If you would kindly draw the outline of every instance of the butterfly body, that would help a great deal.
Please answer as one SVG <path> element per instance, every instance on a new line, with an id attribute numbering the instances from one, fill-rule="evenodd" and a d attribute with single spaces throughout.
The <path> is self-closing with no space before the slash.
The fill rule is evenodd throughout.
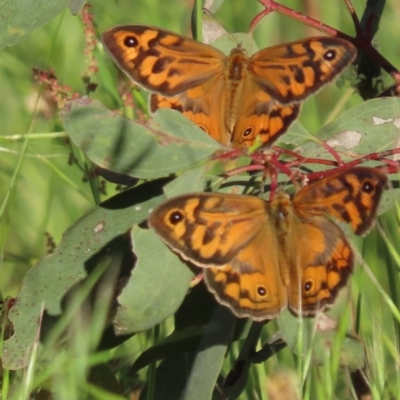
<path id="1" fill-rule="evenodd" d="M 126 25 L 113 28 L 104 33 L 102 39 L 106 48 L 119 67 L 135 82 L 153 93 L 150 99 L 150 110 L 153 112 L 160 108 L 171 108 L 181 112 L 214 138 L 223 144 L 238 148 L 245 148 L 253 145 L 256 140 L 263 144 L 270 144 L 286 131 L 292 122 L 299 116 L 300 102 L 336 77 L 356 56 L 356 48 L 344 39 L 324 37 L 312 38 L 264 49 L 249 57 L 240 45 L 226 55 L 216 48 L 168 31 L 153 27 L 137 25 Z"/>
<path id="2" fill-rule="evenodd" d="M 354 168 L 349 171 L 337 173 L 330 177 L 314 182 L 303 188 L 291 198 L 280 190 L 272 201 L 267 201 L 251 196 L 216 193 L 197 193 L 180 196 L 169 200 L 157 207 L 149 217 L 149 224 L 168 245 L 185 259 L 204 269 L 205 282 L 218 301 L 226 305 L 239 317 L 250 317 L 256 320 L 275 318 L 286 307 L 296 314 L 312 315 L 333 303 L 340 288 L 345 285 L 353 269 L 354 259 L 351 247 L 340 227 L 328 218 L 327 214 L 349 223 L 357 234 L 363 234 L 372 226 L 379 200 L 387 180 L 384 174 L 369 168 Z"/>

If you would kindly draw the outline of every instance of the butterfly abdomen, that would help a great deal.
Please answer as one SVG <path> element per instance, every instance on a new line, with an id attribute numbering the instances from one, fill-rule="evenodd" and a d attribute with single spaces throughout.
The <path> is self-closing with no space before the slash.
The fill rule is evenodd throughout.
<path id="1" fill-rule="evenodd" d="M 227 131 L 232 135 L 245 99 L 243 98 L 244 94 L 244 86 L 247 81 L 249 73 L 249 59 L 244 50 L 240 47 L 232 49 L 231 53 L 226 60 L 226 69 L 225 77 L 227 86 L 226 97 L 226 114 L 225 119 Z"/>

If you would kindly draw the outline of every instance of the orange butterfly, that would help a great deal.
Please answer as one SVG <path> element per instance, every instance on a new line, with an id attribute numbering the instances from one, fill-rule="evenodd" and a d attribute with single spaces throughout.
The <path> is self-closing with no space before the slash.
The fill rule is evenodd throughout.
<path id="1" fill-rule="evenodd" d="M 204 275 L 206 284 L 219 302 L 229 307 L 235 315 L 260 320 L 275 318 L 286 306 L 295 314 L 312 315 L 333 303 L 340 288 L 345 285 L 353 269 L 354 257 L 351 246 L 340 228 L 328 216 L 349 224 L 356 234 L 365 234 L 373 225 L 378 205 L 387 180 L 384 174 L 372 168 L 353 168 L 311 183 L 304 187 L 291 198 L 280 190 L 271 202 L 252 196 L 216 193 L 196 193 L 179 196 L 166 201 L 153 210 L 149 218 L 149 224 L 169 247 L 191 263 L 205 269 Z"/>
<path id="2" fill-rule="evenodd" d="M 159 108 L 170 108 L 180 111 L 220 143 L 236 148 L 246 148 L 258 142 L 268 146 L 289 128 L 290 124 L 299 116 L 300 104 L 306 97 L 317 92 L 321 87 L 334 79 L 356 57 L 356 48 L 346 40 L 330 37 L 315 37 L 264 49 L 249 57 L 241 46 L 234 48 L 228 56 L 213 47 L 169 31 L 153 27 L 137 25 L 125 25 L 115 27 L 105 32 L 102 37 L 103 44 L 119 67 L 137 84 L 154 93 L 150 99 L 150 108 L 153 113 Z"/>

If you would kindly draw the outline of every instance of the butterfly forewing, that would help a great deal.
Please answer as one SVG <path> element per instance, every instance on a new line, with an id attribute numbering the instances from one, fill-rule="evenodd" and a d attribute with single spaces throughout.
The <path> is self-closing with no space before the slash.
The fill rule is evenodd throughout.
<path id="1" fill-rule="evenodd" d="M 149 218 L 149 225 L 159 234 L 161 238 L 184 258 L 201 267 L 210 267 L 214 265 L 223 265 L 231 261 L 241 249 L 247 246 L 261 228 L 266 217 L 265 202 L 255 197 L 213 193 L 214 194 L 194 193 L 194 194 L 178 196 L 161 204 L 151 214 Z"/>
<path id="2" fill-rule="evenodd" d="M 344 172 L 339 172 L 323 179 L 312 183 L 303 188 L 295 195 L 294 199 L 295 207 L 299 215 L 305 216 L 315 214 L 329 214 L 341 221 L 348 223 L 357 234 L 361 235 L 366 233 L 372 226 L 376 216 L 376 213 L 380 198 L 387 183 L 387 179 L 386 175 L 376 169 L 363 167 L 357 167 Z"/>
<path id="3" fill-rule="evenodd" d="M 138 25 L 126 25 L 115 27 L 105 32 L 102 36 L 103 44 L 111 56 L 121 69 L 139 85 L 149 90 L 168 96 L 173 96 L 193 87 L 201 84 L 217 74 L 223 69 L 224 54 L 215 48 L 169 31 L 151 27 Z"/>
<path id="4" fill-rule="evenodd" d="M 282 104 L 287 104 L 295 102 L 299 102 L 317 91 L 323 86 L 334 79 L 346 67 L 353 61 L 356 55 L 356 48 L 350 43 L 340 38 L 322 37 L 316 37 L 276 46 L 259 51 L 251 57 L 250 66 L 253 78 L 259 86 L 263 90 L 276 100 Z"/>

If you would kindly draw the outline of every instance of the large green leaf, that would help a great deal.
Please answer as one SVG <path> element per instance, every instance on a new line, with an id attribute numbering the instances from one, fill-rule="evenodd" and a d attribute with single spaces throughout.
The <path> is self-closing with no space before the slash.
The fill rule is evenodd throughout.
<path id="1" fill-rule="evenodd" d="M 48 22 L 70 5 L 76 11 L 76 0 L 55 0 L 51 1 L 45 0 L 28 1 L 22 0 L 7 0 L 0 3 L 0 49 L 9 46 L 13 45 L 20 41 L 24 36 Z"/>
<path id="2" fill-rule="evenodd" d="M 142 353 L 135 361 L 129 373 L 133 376 L 137 371 L 151 363 L 187 353 L 195 353 L 197 350 L 206 330 L 207 325 L 211 319 L 216 309 L 219 305 L 212 294 L 208 290 L 205 285 L 204 280 L 192 288 L 175 314 L 175 330 L 170 335 Z M 232 342 L 246 338 L 251 325 L 251 321 L 247 319 L 237 319 L 234 333 L 233 331 Z M 220 328 L 226 331 L 226 326 L 221 324 Z"/>
<path id="3" fill-rule="evenodd" d="M 326 141 L 328 145 L 335 149 L 344 161 L 350 161 L 365 155 L 399 147 L 400 133 L 399 129 L 400 121 L 397 117 L 400 113 L 400 99 L 392 97 L 390 98 L 380 98 L 368 101 L 343 113 L 336 119 L 318 131 L 315 136 L 320 140 Z M 316 139 L 301 147 L 301 155 L 309 157 L 327 159 L 333 159 L 332 154 L 327 151 Z M 326 166 L 320 165 L 319 170 L 326 169 Z"/>
<path id="4" fill-rule="evenodd" d="M 142 368 L 152 363 L 166 358 L 173 357 L 187 353 L 195 353 L 204 334 L 206 327 L 210 320 L 218 304 L 211 293 L 207 290 L 203 281 L 192 288 L 175 314 L 175 330 L 170 335 L 142 353 L 135 361 L 129 373 L 133 376 Z"/>
<path id="5" fill-rule="evenodd" d="M 157 368 L 154 389 L 155 390 L 153 399 L 186 400 L 207 400 L 211 399 L 222 365 L 226 351 L 232 337 L 236 318 L 226 307 L 219 306 L 216 310 L 205 330 L 200 342 L 197 353 L 190 353 L 180 354 L 174 357 L 165 359 Z M 140 399 L 146 399 L 147 393 L 147 386 L 141 394 Z M 195 337 L 191 339 L 198 340 L 198 332 L 193 332 Z"/>
<path id="6" fill-rule="evenodd" d="M 169 183 L 165 186 L 164 191 L 169 198 L 175 196 L 182 194 L 194 192 L 200 192 L 204 191 L 205 187 L 205 174 L 206 172 L 204 167 L 200 168 L 196 168 L 185 172 Z"/>
<path id="7" fill-rule="evenodd" d="M 40 260 L 35 267 L 31 269 L 25 277 L 17 297 L 15 306 L 11 310 L 9 317 L 14 325 L 15 333 L 4 345 L 3 365 L 8 368 L 15 369 L 24 367 L 39 330 L 42 309 L 51 315 L 59 315 L 62 309 L 62 299 L 71 288 L 86 277 L 88 266 L 97 258 L 99 253 L 108 247 L 120 235 L 130 230 L 134 224 L 140 223 L 147 218 L 149 211 L 165 197 L 161 193 L 161 186 L 167 180 L 161 180 L 142 185 L 118 195 L 100 205 L 79 220 L 66 231 L 59 246 L 53 254 Z"/>
<path id="8" fill-rule="evenodd" d="M 207 400 L 211 398 L 219 375 L 221 370 L 227 348 L 232 338 L 236 319 L 228 308 L 220 305 L 216 310 L 207 327 L 201 342 L 186 385 L 182 400 Z"/>
<path id="9" fill-rule="evenodd" d="M 63 111 L 63 119 L 65 128 L 73 141 L 96 165 L 114 172 L 145 179 L 153 179 L 193 167 L 198 163 L 206 161 L 216 150 L 221 149 L 220 145 L 180 113 L 172 110 L 160 109 L 152 120 L 151 127 L 143 125 L 123 117 L 109 110 L 97 102 L 86 97 L 69 101 Z"/>
<path id="10" fill-rule="evenodd" d="M 119 307 L 114 321 L 117 335 L 141 331 L 152 327 L 174 313 L 182 302 L 188 290 L 190 282 L 194 274 L 187 265 L 180 260 L 178 256 L 169 250 L 153 231 L 141 229 L 136 226 L 132 232 L 132 240 L 134 252 L 138 259 L 129 282 L 118 298 Z"/>

